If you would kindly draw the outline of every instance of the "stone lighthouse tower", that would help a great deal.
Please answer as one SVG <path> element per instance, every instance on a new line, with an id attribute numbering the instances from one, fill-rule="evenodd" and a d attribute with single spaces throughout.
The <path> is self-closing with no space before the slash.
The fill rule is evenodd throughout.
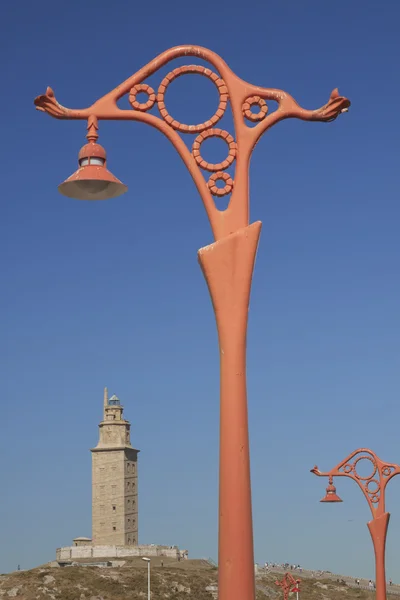
<path id="1" fill-rule="evenodd" d="M 92 544 L 97 546 L 102 545 L 138 545 L 138 486 L 137 459 L 139 450 L 134 449 L 130 442 L 130 423 L 123 418 L 123 408 L 115 395 L 108 399 L 107 387 L 104 391 L 104 400 L 103 419 L 99 425 L 99 441 L 96 447 L 91 450 L 92 454 Z"/>

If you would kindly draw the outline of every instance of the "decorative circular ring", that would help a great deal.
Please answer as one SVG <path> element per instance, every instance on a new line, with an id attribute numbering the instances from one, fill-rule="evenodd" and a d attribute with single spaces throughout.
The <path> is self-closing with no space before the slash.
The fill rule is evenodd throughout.
<path id="1" fill-rule="evenodd" d="M 380 482 L 376 479 L 372 478 L 374 479 L 369 480 L 365 486 L 365 488 L 368 494 L 375 495 L 380 491 Z M 370 485 L 373 484 L 376 486 L 376 489 L 370 489 Z"/>
<path id="2" fill-rule="evenodd" d="M 242 107 L 242 111 L 244 116 L 249 120 L 255 122 L 260 121 L 264 119 L 268 111 L 268 107 L 266 101 L 259 96 L 253 96 L 248 98 L 247 98 Z M 260 109 L 258 113 L 254 113 L 251 111 L 251 107 L 257 105 L 258 105 Z"/>
<path id="3" fill-rule="evenodd" d="M 351 473 L 353 470 L 353 465 L 349 464 L 347 464 L 343 467 L 343 471 L 347 474 Z"/>
<path id="4" fill-rule="evenodd" d="M 382 475 L 386 477 L 390 476 L 392 472 L 392 468 L 388 466 L 386 466 L 382 468 Z"/>
<path id="5" fill-rule="evenodd" d="M 373 478 L 376 473 L 377 469 L 377 466 L 374 460 L 369 456 L 363 455 L 358 458 L 354 461 L 353 466 L 354 474 L 356 478 L 363 481 L 367 481 Z M 372 464 L 374 469 L 372 473 L 369 476 L 365 477 L 361 477 L 357 472 L 356 468 L 357 464 L 360 460 L 369 460 Z"/>
<path id="6" fill-rule="evenodd" d="M 153 89 L 149 85 L 145 84 L 136 84 L 130 91 L 129 97 L 129 101 L 132 107 L 137 110 L 145 112 L 153 107 L 155 103 L 156 99 L 156 95 Z M 141 103 L 136 100 L 137 94 L 142 92 L 148 95 L 148 101 Z"/>
<path id="7" fill-rule="evenodd" d="M 233 137 L 226 131 L 219 129 L 210 129 L 203 132 L 198 135 L 193 143 L 192 149 L 192 153 L 198 165 L 203 169 L 214 172 L 227 169 L 233 162 L 236 156 L 237 147 Z M 211 137 L 217 137 L 226 141 L 229 147 L 229 153 L 227 158 L 222 162 L 217 164 L 209 163 L 203 159 L 200 153 L 200 147 L 203 141 Z"/>
<path id="8" fill-rule="evenodd" d="M 371 497 L 370 499 L 372 503 L 378 503 L 379 501 L 379 496 L 376 494 L 372 496 Z"/>
<path id="9" fill-rule="evenodd" d="M 212 174 L 209 179 L 208 184 L 210 191 L 213 195 L 222 197 L 228 194 L 232 191 L 233 185 L 233 181 L 229 174 L 223 171 L 219 171 Z M 220 180 L 225 181 L 225 186 L 222 188 L 217 187 L 216 182 Z"/>
<path id="10" fill-rule="evenodd" d="M 162 81 L 158 89 L 157 102 L 160 113 L 163 119 L 174 129 L 184 133 L 199 133 L 214 126 L 223 116 L 227 106 L 228 96 L 228 90 L 223 80 L 208 68 L 197 65 L 187 65 L 175 69 L 168 74 Z M 181 123 L 171 117 L 165 106 L 164 98 L 168 85 L 178 77 L 189 73 L 196 73 L 205 76 L 215 84 L 218 90 L 219 96 L 219 105 L 214 115 L 207 121 L 203 123 L 195 125 L 189 125 Z"/>

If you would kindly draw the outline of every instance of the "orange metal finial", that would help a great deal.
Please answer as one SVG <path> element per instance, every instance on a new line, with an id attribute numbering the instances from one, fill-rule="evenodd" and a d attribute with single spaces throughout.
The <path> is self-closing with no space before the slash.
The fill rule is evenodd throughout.
<path id="1" fill-rule="evenodd" d="M 97 132 L 98 132 L 98 122 L 97 118 L 93 115 L 92 115 L 88 118 L 87 133 L 86 138 L 87 138 L 89 142 L 96 142 L 99 136 Z"/>

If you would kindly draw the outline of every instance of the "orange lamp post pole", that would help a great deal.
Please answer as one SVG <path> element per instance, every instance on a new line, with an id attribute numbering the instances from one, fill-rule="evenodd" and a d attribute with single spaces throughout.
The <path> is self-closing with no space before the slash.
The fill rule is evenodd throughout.
<path id="1" fill-rule="evenodd" d="M 251 280 L 262 222 L 249 223 L 249 162 L 253 149 L 264 132 L 280 121 L 289 118 L 326 122 L 334 120 L 340 113 L 348 110 L 351 103 L 334 89 L 327 104 L 316 110 L 303 109 L 287 92 L 252 85 L 239 78 L 217 54 L 203 47 L 186 45 L 167 50 L 89 107 L 77 110 L 65 108 L 59 104 L 50 88 L 35 100 L 36 108 L 58 119 L 79 119 L 88 121 L 88 144 L 82 148 L 79 157 L 79 169 L 58 188 L 64 195 L 80 199 L 103 199 L 119 195 L 128 189 L 106 169 L 106 153 L 97 142 L 99 120 L 141 121 L 155 127 L 171 141 L 192 176 L 205 208 L 216 241 L 198 251 L 198 259 L 210 292 L 218 330 L 220 353 L 220 449 L 219 514 L 219 596 L 221 600 L 254 600 L 255 593 L 246 380 L 246 336 Z M 181 123 L 169 114 L 165 102 L 167 87 L 177 78 L 188 73 L 202 75 L 215 83 L 219 96 L 219 105 L 214 115 L 204 123 L 193 125 Z M 173 59 L 190 56 L 207 61 L 211 68 L 191 64 L 174 69 L 163 78 L 156 91 L 144 81 Z M 202 159 L 201 148 L 203 141 L 211 137 L 221 138 L 227 145 L 227 158 L 219 164 L 212 164 Z M 226 110 L 229 101 L 233 115 L 234 135 L 216 127 Z M 226 210 L 217 210 L 214 198 L 231 194 Z M 195 138 L 190 149 L 179 134 L 193 134 Z M 117 102 L 127 95 L 132 109 L 119 108 Z M 278 109 L 269 113 L 267 101 L 275 101 Z M 137 98 L 138 93 L 144 93 L 148 99 L 140 103 Z M 231 175 L 227 170 L 232 166 L 235 172 Z M 204 177 L 206 172 L 211 173 L 208 180 Z"/>
<path id="2" fill-rule="evenodd" d="M 326 490 L 326 495 L 320 502 L 339 502 L 343 501 L 336 494 L 336 489 L 333 484 L 333 476 L 340 476 L 349 477 L 357 482 L 367 501 L 372 514 L 372 521 L 367 523 L 374 547 L 376 578 L 376 600 L 386 600 L 385 550 L 390 513 L 385 511 L 385 489 L 389 480 L 400 473 L 400 466 L 384 462 L 378 458 L 374 452 L 368 449 L 357 449 L 329 472 L 321 472 L 316 465 L 311 471 L 315 475 L 329 477 L 329 484 Z M 367 476 L 361 476 L 356 467 L 363 462 L 371 462 L 371 473 Z"/>

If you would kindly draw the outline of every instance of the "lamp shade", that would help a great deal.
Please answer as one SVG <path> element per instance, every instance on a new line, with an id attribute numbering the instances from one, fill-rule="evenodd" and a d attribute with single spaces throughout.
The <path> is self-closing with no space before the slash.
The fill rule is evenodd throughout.
<path id="1" fill-rule="evenodd" d="M 342 502 L 342 500 L 336 493 L 336 487 L 331 483 L 330 482 L 326 489 L 326 494 L 324 498 L 319 501 L 322 502 L 329 502 L 333 503 L 338 502 Z"/>
<path id="2" fill-rule="evenodd" d="M 106 153 L 103 147 L 96 143 L 91 142 L 82 147 L 78 157 L 79 169 L 58 186 L 60 193 L 68 197 L 83 200 L 103 200 L 116 197 L 126 192 L 128 188 L 109 171 L 106 167 Z"/>

